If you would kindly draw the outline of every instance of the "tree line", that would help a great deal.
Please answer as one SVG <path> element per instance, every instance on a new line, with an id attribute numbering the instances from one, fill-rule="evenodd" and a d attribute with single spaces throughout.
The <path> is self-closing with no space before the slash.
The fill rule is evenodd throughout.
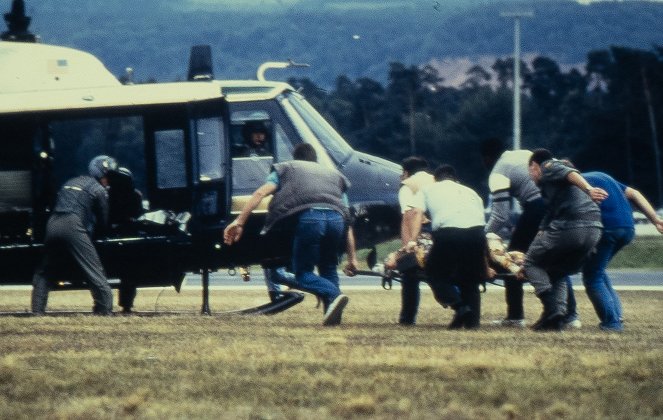
<path id="1" fill-rule="evenodd" d="M 572 68 L 565 71 L 554 59 L 539 55 L 529 63 L 521 62 L 522 88 L 522 148 L 548 147 L 557 157 L 570 158 L 581 171 L 601 170 L 643 191 L 658 206 L 663 206 L 660 150 L 661 146 L 660 129 L 663 118 L 663 46 L 645 50 L 614 46 L 608 49 L 592 51 L 588 54 L 584 69 Z M 423 67 L 395 62 L 390 63 L 387 84 L 363 77 L 353 80 L 344 75 L 337 77 L 333 90 L 325 91 L 306 78 L 292 78 L 288 81 L 303 92 L 312 103 L 356 149 L 398 162 L 411 154 L 425 156 L 434 164 L 445 162 L 456 166 L 463 181 L 486 194 L 486 174 L 479 157 L 479 143 L 487 137 L 498 137 L 510 144 L 512 136 L 513 58 L 498 58 L 489 69 L 476 65 L 467 71 L 464 83 L 457 87 L 444 86 L 444 76 L 429 64 Z"/>

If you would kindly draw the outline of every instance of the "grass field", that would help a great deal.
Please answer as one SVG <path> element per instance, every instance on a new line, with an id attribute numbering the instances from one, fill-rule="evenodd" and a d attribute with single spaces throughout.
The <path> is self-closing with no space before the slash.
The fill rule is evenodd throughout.
<path id="1" fill-rule="evenodd" d="M 583 292 L 578 293 L 580 315 L 585 325 L 581 330 L 547 333 L 489 327 L 487 320 L 503 316 L 504 307 L 501 289 L 483 294 L 483 327 L 478 331 L 447 331 L 452 311 L 439 308 L 428 291 L 423 295 L 418 326 L 402 328 L 395 324 L 400 298 L 399 290 L 348 290 L 351 299 L 340 328 L 321 327 L 321 310 L 315 308 L 311 296 L 289 311 L 273 316 L 199 316 L 200 292 L 187 290 L 180 295 L 169 289 L 141 290 L 136 302 L 138 311 L 181 309 L 190 314 L 151 317 L 123 316 L 104 318 L 90 316 L 0 317 L 0 419 L 186 418 L 271 419 L 379 418 L 442 419 L 663 418 L 663 292 L 622 292 L 626 316 L 625 333 L 613 334 L 598 331 L 596 318 Z M 265 302 L 266 294 L 261 289 L 237 292 L 213 290 L 211 307 L 218 311 L 250 306 Z M 50 310 L 89 310 L 92 301 L 87 291 L 51 293 Z M 29 307 L 29 290 L 1 290 L 0 311 L 19 311 Z M 534 322 L 541 308 L 532 293 L 526 293 L 527 320 Z"/>

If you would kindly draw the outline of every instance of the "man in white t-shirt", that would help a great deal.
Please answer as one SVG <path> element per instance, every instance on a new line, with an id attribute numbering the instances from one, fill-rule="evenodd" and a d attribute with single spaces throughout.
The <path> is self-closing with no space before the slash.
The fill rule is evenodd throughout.
<path id="1" fill-rule="evenodd" d="M 421 189 L 434 183 L 435 179 L 428 171 L 428 161 L 415 155 L 402 160 L 403 171 L 401 187 L 398 193 L 398 200 L 400 204 L 402 217 L 401 224 L 401 234 L 402 248 L 407 248 L 409 244 L 416 242 L 418 234 L 422 231 L 430 231 L 430 224 L 424 216 L 424 197 Z M 417 266 L 401 273 L 401 311 L 397 322 L 402 325 L 412 325 L 416 323 L 420 297 L 419 282 L 428 281 L 425 271 Z M 450 305 L 449 297 L 454 291 L 445 290 L 439 282 L 429 283 L 436 300 L 443 305 Z"/>
<path id="2" fill-rule="evenodd" d="M 487 253 L 487 246 L 484 230 L 485 223 L 483 201 L 475 191 L 458 183 L 455 170 L 451 165 L 441 165 L 434 172 L 435 183 L 423 188 L 424 205 L 431 218 L 433 244 L 426 265 L 426 269 L 431 287 L 443 288 L 448 292 L 447 301 L 456 300 L 450 306 L 457 312 L 448 328 L 452 329 L 464 328 L 471 329 L 478 328 L 480 324 L 480 295 L 479 284 L 487 280 L 489 276 Z M 453 285 L 457 288 L 459 295 L 453 296 Z"/>

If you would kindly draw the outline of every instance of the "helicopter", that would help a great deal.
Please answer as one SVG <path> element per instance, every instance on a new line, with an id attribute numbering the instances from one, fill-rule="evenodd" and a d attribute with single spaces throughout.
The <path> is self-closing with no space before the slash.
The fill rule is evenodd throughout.
<path id="1" fill-rule="evenodd" d="M 238 214 L 255 189 L 263 183 L 275 162 L 291 160 L 295 145 L 309 142 L 316 150 L 320 164 L 338 168 L 353 183 L 348 193 L 358 247 L 371 247 L 398 234 L 400 223 L 397 195 L 400 165 L 353 149 L 333 127 L 312 107 L 303 95 L 285 82 L 265 80 L 264 71 L 298 64 L 291 62 L 266 63 L 259 69 L 256 80 L 214 80 L 210 46 L 192 47 L 187 82 L 133 84 L 129 78 L 123 84 L 95 57 L 87 52 L 65 47 L 40 43 L 28 30 L 30 18 L 25 16 L 23 0 L 13 0 L 11 13 L 4 14 L 9 27 L 0 40 L 0 226 L 0 285 L 31 284 L 33 270 L 42 258 L 44 231 L 58 187 L 71 177 L 84 173 L 91 157 L 101 154 L 113 156 L 125 167 L 123 182 L 141 193 L 141 216 L 117 222 L 94 242 L 112 286 L 129 299 L 129 310 L 137 287 L 174 286 L 178 292 L 186 273 L 202 273 L 202 313 L 209 314 L 209 272 L 258 264 L 266 267 L 287 265 L 290 249 L 288 232 L 259 235 L 269 203 L 264 201 L 247 224 L 242 240 L 230 247 L 223 244 L 223 229 Z M 233 151 L 243 144 L 242 127 L 259 122 L 268 132 L 268 153 L 263 156 L 239 156 Z M 292 292 L 289 302 L 263 305 L 246 313 L 276 313 L 301 301 L 304 295 Z M 82 288 L 81 281 L 72 270 L 53 286 L 54 290 Z"/>

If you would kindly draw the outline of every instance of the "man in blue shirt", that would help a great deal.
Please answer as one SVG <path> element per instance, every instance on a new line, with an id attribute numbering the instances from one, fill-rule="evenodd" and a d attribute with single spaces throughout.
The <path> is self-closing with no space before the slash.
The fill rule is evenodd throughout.
<path id="1" fill-rule="evenodd" d="M 619 331 L 623 330 L 622 319 L 622 309 L 620 299 L 615 291 L 607 274 L 606 269 L 610 261 L 618 251 L 631 242 L 635 234 L 631 203 L 646 215 L 660 233 L 663 233 L 663 221 L 658 216 L 648 200 L 637 190 L 620 183 L 610 176 L 601 172 L 587 172 L 582 175 L 589 184 L 607 191 L 608 197 L 600 203 L 601 217 L 603 228 L 602 236 L 596 247 L 596 252 L 591 255 L 583 268 L 583 282 L 587 293 L 600 320 L 599 328 L 609 331 Z"/>

